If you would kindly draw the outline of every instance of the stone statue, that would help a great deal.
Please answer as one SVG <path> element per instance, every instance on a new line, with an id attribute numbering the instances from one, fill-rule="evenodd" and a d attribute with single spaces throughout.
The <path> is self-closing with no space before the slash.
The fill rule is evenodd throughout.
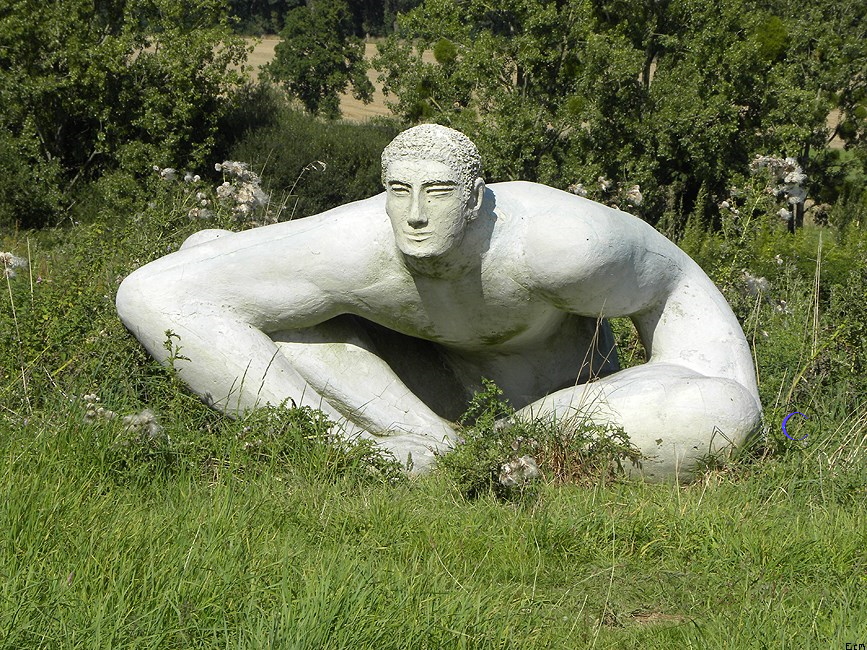
<path id="1" fill-rule="evenodd" d="M 687 477 L 699 458 L 740 445 L 760 424 L 761 410 L 750 350 L 734 314 L 714 284 L 685 253 L 643 221 L 628 214 L 541 184 L 514 181 L 485 186 L 478 150 L 464 134 L 438 125 L 421 125 L 399 134 L 382 153 L 384 193 L 310 217 L 240 232 L 209 230 L 190 236 L 181 249 L 130 274 L 118 289 L 117 306 L 121 319 L 153 356 L 165 362 L 167 329 L 179 336 L 184 359 L 175 361 L 180 377 L 212 406 L 233 415 L 264 404 L 279 405 L 287 401 L 320 409 L 340 424 L 342 435 L 370 437 L 417 473 L 428 468 L 457 440 L 454 422 L 485 377 L 496 382 L 521 416 L 555 418 L 564 424 L 576 416 L 622 427 L 645 457 L 636 472 L 651 480 Z M 647 350 L 648 363 L 620 371 L 607 317 L 631 317 Z"/>

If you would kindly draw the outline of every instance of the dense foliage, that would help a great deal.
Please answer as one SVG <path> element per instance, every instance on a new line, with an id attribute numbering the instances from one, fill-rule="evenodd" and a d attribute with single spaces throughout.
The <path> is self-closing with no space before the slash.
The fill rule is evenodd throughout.
<path id="1" fill-rule="evenodd" d="M 0 227 L 35 227 L 57 220 L 85 183 L 117 168 L 134 174 L 151 166 L 203 160 L 216 142 L 219 120 L 227 111 L 229 90 L 242 79 L 234 69 L 245 57 L 244 42 L 231 34 L 223 0 L 198 0 L 182 3 L 165 0 L 125 1 L 62 0 L 48 3 L 29 0 L 9 0 L 0 10 L 0 162 L 5 172 L 0 179 Z"/>
<path id="2" fill-rule="evenodd" d="M 839 155 L 825 146 L 836 135 L 860 157 L 850 163 L 862 170 L 867 154 L 865 135 L 867 112 L 867 26 L 862 3 L 807 1 L 792 13 L 790 3 L 737 0 L 716 3 L 688 0 L 593 2 L 586 0 L 505 0 L 496 4 L 428 0 L 400 20 L 400 30 L 387 41 L 377 62 L 395 111 L 409 121 L 434 120 L 465 131 L 481 146 L 490 178 L 537 180 L 611 201 L 621 190 L 639 185 L 643 199 L 637 211 L 649 221 L 676 220 L 678 228 L 695 207 L 704 218 L 715 214 L 715 204 L 728 198 L 734 175 L 744 172 L 755 154 L 795 157 L 813 181 L 810 193 L 821 201 L 835 201 L 850 170 L 842 169 Z M 839 125 L 829 130 L 825 121 L 831 111 L 839 111 Z M 433 52 L 434 62 L 423 57 L 424 51 Z"/>
<path id="3" fill-rule="evenodd" d="M 303 0 L 230 0 L 233 15 L 238 19 L 237 29 L 242 33 L 251 35 L 274 34 L 282 31 L 286 23 L 286 17 L 294 9 L 305 5 L 313 5 L 317 1 Z M 359 37 L 382 36 L 392 31 L 396 16 L 411 9 L 419 4 L 421 0 L 347 0 L 347 5 L 354 35 Z"/>

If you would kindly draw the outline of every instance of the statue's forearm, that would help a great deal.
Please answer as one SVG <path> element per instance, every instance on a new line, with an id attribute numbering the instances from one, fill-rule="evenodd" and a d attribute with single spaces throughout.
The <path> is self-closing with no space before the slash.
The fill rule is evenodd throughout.
<path id="1" fill-rule="evenodd" d="M 274 342 L 261 331 L 242 322 L 223 315 L 180 314 L 175 310 L 154 305 L 146 316 L 139 314 L 134 321 L 127 322 L 131 329 L 152 355 L 163 363 L 172 365 L 182 380 L 211 406 L 230 415 L 236 415 L 266 404 L 278 405 L 290 398 L 299 406 L 317 407 L 314 393 L 305 394 L 306 382 L 280 354 Z"/>

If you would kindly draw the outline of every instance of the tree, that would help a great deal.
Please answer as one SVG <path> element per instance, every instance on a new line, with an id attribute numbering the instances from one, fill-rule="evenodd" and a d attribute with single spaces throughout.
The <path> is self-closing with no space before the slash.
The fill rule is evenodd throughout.
<path id="1" fill-rule="evenodd" d="M 344 0 L 311 0 L 308 6 L 294 8 L 286 17 L 284 30 L 280 33 L 281 42 L 275 47 L 275 59 L 266 66 L 266 76 L 284 87 L 291 96 L 297 98 L 310 113 L 333 117 L 339 116 L 339 94 L 344 92 L 351 86 L 354 96 L 366 102 L 372 101 L 373 86 L 366 74 L 368 66 L 364 57 L 364 42 L 353 34 L 352 17 Z"/>
<path id="2" fill-rule="evenodd" d="M 214 143 L 220 118 L 226 110 L 227 98 L 241 77 L 230 69 L 240 64 L 246 55 L 242 41 L 231 35 L 223 0 L 194 0 L 183 4 L 167 0 L 59 0 L 49 3 L 33 0 L 9 0 L 0 11 L 0 157 L 5 171 L 0 180 L 0 225 L 41 226 L 71 200 L 71 193 L 83 180 L 96 178 L 108 170 L 121 168 L 140 173 L 154 165 L 184 164 L 202 161 Z"/>
<path id="3" fill-rule="evenodd" d="M 745 174 L 756 153 L 796 156 L 811 176 L 821 177 L 822 152 L 830 135 L 825 122 L 830 109 L 838 107 L 844 116 L 838 131 L 855 147 L 862 146 L 867 46 L 864 17 L 858 2 L 834 3 L 806 0 L 795 13 L 784 0 L 725 0 L 716 4 L 698 0 L 502 0 L 494 5 L 469 1 L 428 0 L 400 20 L 398 34 L 386 41 L 375 63 L 395 111 L 409 121 L 434 120 L 463 130 L 476 140 L 484 154 L 489 178 L 539 180 L 624 206 L 625 191 L 639 184 L 641 199 L 629 207 L 654 223 L 664 214 L 675 231 L 693 211 L 710 220 L 738 174 Z"/>
<path id="4" fill-rule="evenodd" d="M 284 27 L 283 18 L 290 10 L 304 4 L 302 0 L 229 0 L 232 15 L 238 19 L 237 29 L 240 33 L 260 35 L 264 33 L 277 33 Z"/>

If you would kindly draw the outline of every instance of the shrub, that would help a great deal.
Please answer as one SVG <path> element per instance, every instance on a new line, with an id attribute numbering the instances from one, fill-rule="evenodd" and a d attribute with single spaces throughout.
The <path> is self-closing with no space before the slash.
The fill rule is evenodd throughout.
<path id="1" fill-rule="evenodd" d="M 624 462 L 637 464 L 642 456 L 621 429 L 596 425 L 583 417 L 559 422 L 542 419 L 530 421 L 517 417 L 514 408 L 504 400 L 502 391 L 492 381 L 484 380 L 484 390 L 474 396 L 460 422 L 463 426 L 461 433 L 463 440 L 457 448 L 439 458 L 439 464 L 467 498 L 473 498 L 490 493 L 504 499 L 520 498 L 534 492 L 529 481 L 538 477 L 535 467 L 550 480 L 562 483 L 589 483 L 610 481 L 623 474 Z"/>
<path id="2" fill-rule="evenodd" d="M 283 219 L 319 213 L 344 203 L 369 197 L 382 191 L 380 159 L 382 150 L 400 130 L 397 123 L 385 120 L 360 125 L 341 122 L 324 122 L 286 108 L 280 113 L 277 124 L 249 132 L 231 151 L 231 158 L 250 162 L 254 169 L 260 170 L 273 194 L 288 192 Z M 322 161 L 325 165 L 324 169 L 301 172 L 313 161 Z"/>
<path id="3" fill-rule="evenodd" d="M 214 144 L 220 116 L 224 114 L 232 87 L 240 81 L 240 73 L 232 70 L 245 58 L 244 42 L 231 34 L 223 0 L 199 0 L 183 3 L 161 0 L 138 2 L 93 3 L 86 0 L 64 0 L 49 3 L 26 0 L 12 0 L 0 15 L 0 96 L 4 108 L 0 116 L 0 159 L 8 173 L 0 186 L 0 226 L 43 227 L 60 207 L 69 205 L 83 182 L 118 167 L 137 171 L 154 162 L 166 165 L 178 160 L 202 160 Z"/>

